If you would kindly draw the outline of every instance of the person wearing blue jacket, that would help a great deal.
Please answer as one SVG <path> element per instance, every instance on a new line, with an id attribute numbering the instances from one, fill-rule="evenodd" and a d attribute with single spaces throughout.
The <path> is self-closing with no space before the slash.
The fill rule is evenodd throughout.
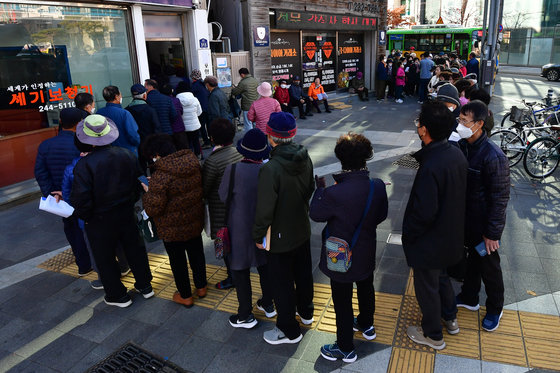
<path id="1" fill-rule="evenodd" d="M 471 74 L 472 73 L 476 74 L 478 82 L 479 81 L 481 80 L 479 74 L 479 62 L 474 52 L 470 52 L 472 53 L 469 56 L 470 58 L 466 64 L 467 74 Z"/>
<path id="2" fill-rule="evenodd" d="M 144 85 L 147 91 L 146 102 L 155 109 L 159 117 L 160 127 L 161 132 L 171 135 L 173 134 L 172 125 L 177 115 L 176 110 L 170 97 L 164 95 L 158 91 L 158 84 L 155 80 L 147 79 Z"/>
<path id="3" fill-rule="evenodd" d="M 137 149 L 140 143 L 140 137 L 138 131 L 138 126 L 134 118 L 130 112 L 122 108 L 122 96 L 117 86 L 108 86 L 103 89 L 103 96 L 107 103 L 104 108 L 99 109 L 98 114 L 106 117 L 112 120 L 119 130 L 119 137 L 114 141 L 113 145 L 127 149 L 138 155 Z"/>
<path id="4" fill-rule="evenodd" d="M 191 87 L 191 91 L 198 100 L 201 106 L 203 112 L 199 117 L 199 121 L 201 125 L 201 129 L 200 130 L 203 141 L 202 149 L 207 149 L 211 147 L 211 143 L 208 135 L 207 128 L 209 124 L 208 117 L 208 101 L 210 92 L 206 88 L 205 84 L 204 84 L 202 79 L 202 75 L 199 69 L 193 69 L 190 75 L 192 82 Z"/>
<path id="5" fill-rule="evenodd" d="M 57 136 L 43 141 L 39 146 L 35 164 L 35 177 L 38 184 L 44 197 L 52 195 L 59 200 L 63 198 L 62 187 L 63 176 L 66 166 L 79 156 L 79 151 L 74 144 L 74 135 L 76 126 L 85 116 L 85 112 L 77 108 L 65 108 L 60 113 L 60 125 L 62 129 Z M 64 230 L 65 234 L 74 254 L 79 275 L 84 276 L 92 270 L 92 266 L 86 246 L 78 224 L 78 218 L 71 216 L 67 218 L 63 218 Z"/>
<path id="6" fill-rule="evenodd" d="M 377 100 L 379 101 L 385 99 L 385 94 L 387 83 L 388 77 L 387 68 L 385 62 L 385 56 L 380 54 L 379 60 L 376 71 L 376 75 L 377 79 L 376 82 L 377 88 L 376 86 Z"/>

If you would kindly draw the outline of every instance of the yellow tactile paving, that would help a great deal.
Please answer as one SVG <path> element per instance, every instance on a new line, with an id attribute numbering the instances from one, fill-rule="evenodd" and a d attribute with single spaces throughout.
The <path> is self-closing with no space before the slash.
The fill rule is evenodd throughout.
<path id="1" fill-rule="evenodd" d="M 556 316 L 544 315 L 525 312 L 519 312 L 519 316 L 521 321 L 523 336 L 526 337 L 543 338 L 543 339 L 560 341 L 560 318 Z M 560 356 L 560 343 L 558 343 L 558 353 Z"/>
<path id="2" fill-rule="evenodd" d="M 534 368 L 553 369 L 557 370 L 560 369 L 560 349 L 558 341 L 532 338 L 525 338 L 525 343 L 527 351 L 527 356 L 530 367 Z"/>
<path id="3" fill-rule="evenodd" d="M 433 372 L 434 366 L 435 354 L 428 352 L 424 352 L 400 348 L 393 348 L 389 365 L 387 371 L 391 373 L 416 373 Z"/>
<path id="4" fill-rule="evenodd" d="M 444 328 L 444 339 L 446 343 L 446 348 L 436 353 L 439 353 L 449 355 L 465 357 L 473 359 L 480 359 L 480 340 L 479 331 L 466 329 L 460 327 L 460 332 L 455 335 L 448 335 Z"/>
<path id="5" fill-rule="evenodd" d="M 495 332 L 489 333 L 490 332 L 481 331 L 481 347 L 482 359 L 488 361 L 501 362 L 499 363 L 527 366 L 524 344 L 523 339 L 517 336 L 503 334 Z"/>
<path id="6" fill-rule="evenodd" d="M 485 308 L 481 307 L 480 311 L 474 312 L 460 308 L 457 315 L 461 332 L 457 335 L 448 335 L 444 329 L 444 337 L 447 345 L 446 349 L 436 352 L 441 354 L 547 369 L 559 369 L 560 365 L 560 317 L 524 312 L 505 310 L 498 331 L 490 333 L 480 329 L 480 323 L 485 313 Z M 413 274 L 411 269 L 404 296 L 376 292 L 375 324 L 377 336 L 374 342 L 394 346 L 388 372 L 432 372 L 436 354 L 433 349 L 413 343 L 406 334 L 406 328 L 411 325 L 420 325 L 422 315 L 414 294 Z M 201 300 L 194 295 L 196 305 L 232 313 L 237 313 L 237 296 L 235 290 L 218 290 L 213 285 L 227 277 L 226 269 L 221 266 L 207 265 L 208 295 Z M 336 333 L 336 323 L 330 286 L 325 284 L 314 284 L 314 324 L 304 327 L 332 333 Z M 153 277 L 152 285 L 157 296 L 166 299 L 171 300 L 176 288 L 167 255 L 148 254 Z M 40 268 L 77 277 L 77 269 L 71 249 L 69 249 L 39 265 Z M 254 304 L 262 295 L 258 274 L 251 272 L 251 280 Z M 131 290 L 134 285 L 134 277 L 129 274 L 122 278 L 123 284 Z M 274 321 L 276 318 L 268 319 L 255 306 L 254 313 L 257 319 Z M 356 316 L 359 311 L 356 293 L 354 288 L 353 307 Z M 97 279 L 97 274 L 93 272 L 82 278 L 89 280 Z M 365 340 L 358 331 L 354 338 Z M 194 288 L 191 270 L 189 275 Z"/>

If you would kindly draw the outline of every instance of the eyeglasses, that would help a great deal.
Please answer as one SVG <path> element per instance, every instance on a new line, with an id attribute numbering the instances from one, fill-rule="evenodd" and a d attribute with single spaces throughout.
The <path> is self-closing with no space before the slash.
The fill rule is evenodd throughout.
<path id="1" fill-rule="evenodd" d="M 460 118 L 456 118 L 456 122 L 459 124 L 466 125 L 466 124 L 476 122 L 473 120 L 467 121 L 463 120 Z"/>

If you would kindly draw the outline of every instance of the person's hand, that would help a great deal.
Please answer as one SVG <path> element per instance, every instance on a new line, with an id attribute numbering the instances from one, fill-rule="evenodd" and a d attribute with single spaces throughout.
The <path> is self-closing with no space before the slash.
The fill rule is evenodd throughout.
<path id="1" fill-rule="evenodd" d="M 257 248 L 262 250 L 266 250 L 262 244 L 258 243 L 256 243 Z"/>
<path id="2" fill-rule="evenodd" d="M 301 104 L 305 103 L 305 100 L 303 99 L 298 100 L 301 102 L 299 103 L 303 103 Z"/>
<path id="3" fill-rule="evenodd" d="M 318 177 L 316 174 L 315 176 L 315 180 L 317 189 L 318 188 L 325 188 L 326 186 L 326 182 L 325 177 Z"/>
<path id="4" fill-rule="evenodd" d="M 143 183 L 141 183 L 142 186 L 145 192 L 148 192 L 148 188 L 149 189 L 147 185 Z"/>
<path id="5" fill-rule="evenodd" d="M 52 194 L 55 199 L 57 203 L 61 200 L 63 200 L 62 196 L 62 192 L 60 191 L 54 191 L 50 193 Z"/>
<path id="6" fill-rule="evenodd" d="M 499 248 L 499 241 L 497 240 L 493 240 L 489 239 L 484 236 L 483 237 L 487 253 L 489 255 L 493 252 L 497 251 Z"/>

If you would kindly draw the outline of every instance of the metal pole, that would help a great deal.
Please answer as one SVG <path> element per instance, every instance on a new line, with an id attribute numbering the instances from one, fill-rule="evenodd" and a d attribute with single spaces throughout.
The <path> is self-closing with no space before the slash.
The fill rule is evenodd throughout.
<path id="1" fill-rule="evenodd" d="M 480 43 L 480 50 L 483 51 L 483 46 L 486 42 L 487 30 L 488 7 L 488 0 L 484 0 L 484 4 L 483 23 L 483 34 L 482 39 Z"/>

